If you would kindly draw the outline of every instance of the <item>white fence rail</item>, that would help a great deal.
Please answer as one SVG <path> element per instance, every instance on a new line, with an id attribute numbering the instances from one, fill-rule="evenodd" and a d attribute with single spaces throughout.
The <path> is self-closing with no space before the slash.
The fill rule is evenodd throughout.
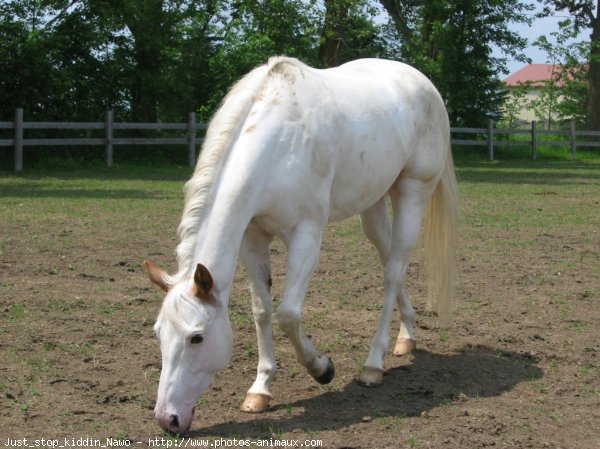
<path id="1" fill-rule="evenodd" d="M 0 138 L 0 147 L 14 147 L 14 170 L 19 173 L 23 168 L 23 147 L 28 146 L 60 146 L 64 145 L 77 146 L 104 146 L 107 166 L 113 166 L 114 145 L 187 145 L 188 165 L 194 166 L 195 162 L 197 145 L 201 144 L 203 139 L 197 136 L 198 130 L 205 130 L 208 124 L 197 123 L 195 113 L 189 113 L 188 123 L 131 123 L 113 122 L 113 111 L 107 111 L 104 122 L 24 122 L 23 117 L 23 110 L 19 108 L 15 112 L 14 121 L 0 122 L 0 130 L 7 129 L 12 130 L 12 138 L 4 139 Z M 506 129 L 494 128 L 494 122 L 489 120 L 487 128 L 451 128 L 451 134 L 470 134 L 479 135 L 480 139 L 467 139 L 451 138 L 452 145 L 469 145 L 486 146 L 489 161 L 494 159 L 494 148 L 498 146 L 512 146 L 517 145 L 530 147 L 532 159 L 537 159 L 537 145 L 570 146 L 572 159 L 576 159 L 577 147 L 600 147 L 600 139 L 595 141 L 580 141 L 577 137 L 586 136 L 600 137 L 600 131 L 591 131 L 577 130 L 574 120 L 568 130 L 538 130 L 536 122 L 532 122 L 530 129 Z M 36 130 L 104 130 L 104 137 L 88 138 L 24 138 L 25 130 Z M 174 137 L 114 137 L 114 130 L 182 130 L 182 135 Z M 496 140 L 498 134 L 529 134 L 530 140 Z M 557 141 L 539 140 L 539 135 L 564 135 L 566 140 Z"/>

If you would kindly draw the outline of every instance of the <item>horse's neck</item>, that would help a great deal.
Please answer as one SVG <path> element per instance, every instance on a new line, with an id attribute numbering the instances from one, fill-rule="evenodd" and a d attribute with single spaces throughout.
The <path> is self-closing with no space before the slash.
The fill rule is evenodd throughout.
<path id="1" fill-rule="evenodd" d="M 249 223 L 260 207 L 261 195 L 266 184 L 269 160 L 268 153 L 264 150 L 269 147 L 267 143 L 271 137 L 267 129 L 265 137 L 258 129 L 253 132 L 241 133 L 235 138 L 216 172 L 201 223 L 198 230 L 194 249 L 193 266 L 201 262 L 211 271 L 217 288 L 228 290 L 234 277 L 237 258 L 244 233 Z"/>
<path id="2" fill-rule="evenodd" d="M 217 290 L 226 299 L 234 277 L 238 255 L 244 233 L 256 210 L 256 206 L 252 194 L 252 186 L 218 186 L 197 234 L 194 251 L 193 264 L 201 263 L 207 267 L 213 276 Z"/>

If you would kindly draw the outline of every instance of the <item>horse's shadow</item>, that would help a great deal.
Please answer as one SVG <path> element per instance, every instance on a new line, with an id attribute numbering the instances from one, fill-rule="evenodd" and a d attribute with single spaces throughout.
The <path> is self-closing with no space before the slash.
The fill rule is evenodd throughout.
<path id="1" fill-rule="evenodd" d="M 383 385 L 377 388 L 364 388 L 355 381 L 350 382 L 340 390 L 327 392 L 289 404 L 276 406 L 266 413 L 246 422 L 224 423 L 192 431 L 191 436 L 217 436 L 240 435 L 257 438 L 268 437 L 274 428 L 279 432 L 289 432 L 299 429 L 318 431 L 341 429 L 360 422 L 367 416 L 380 419 L 398 417 L 419 416 L 435 407 L 472 397 L 486 398 L 496 396 L 508 391 L 521 382 L 542 377 L 543 371 L 536 365 L 537 360 L 529 354 L 508 352 L 484 346 L 468 347 L 455 354 L 438 354 L 422 350 L 417 351 L 412 365 L 396 367 L 387 371 Z M 303 409 L 303 413 L 293 413 L 299 409 Z M 282 408 L 291 412 L 282 414 Z"/>

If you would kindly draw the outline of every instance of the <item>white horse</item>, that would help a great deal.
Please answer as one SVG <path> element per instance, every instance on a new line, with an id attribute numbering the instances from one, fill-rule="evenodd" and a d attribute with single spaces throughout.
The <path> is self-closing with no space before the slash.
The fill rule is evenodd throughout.
<path id="1" fill-rule="evenodd" d="M 318 352 L 300 328 L 302 305 L 307 287 L 318 261 L 325 224 L 360 213 L 362 228 L 377 249 L 385 274 L 384 306 L 359 380 L 366 385 L 380 385 L 384 371 L 383 361 L 388 345 L 390 323 L 395 305 L 399 308 L 401 325 L 394 353 L 401 356 L 415 348 L 414 313 L 405 288 L 405 277 L 409 254 L 416 242 L 426 206 L 430 204 L 426 235 L 426 254 L 430 264 L 433 304 L 442 320 L 447 320 L 454 286 L 457 197 L 456 179 L 450 150 L 448 117 L 440 95 L 425 76 L 403 63 L 372 59 L 358 60 L 333 69 L 315 70 L 291 58 L 273 58 L 265 65 L 254 69 L 233 87 L 209 125 L 195 173 L 185 186 L 185 205 L 179 230 L 178 273 L 171 277 L 150 261 L 145 262 L 151 281 L 167 292 L 154 328 L 162 351 L 162 365 L 155 412 L 159 425 L 171 432 L 185 432 L 190 428 L 197 400 L 208 387 L 215 374 L 229 364 L 232 346 L 232 330 L 228 315 L 228 299 L 239 255 L 247 272 L 252 291 L 252 307 L 257 333 L 259 356 L 256 379 L 247 394 L 241 410 L 253 413 L 266 411 L 272 396 L 271 385 L 276 369 L 272 337 L 272 307 L 269 247 L 274 236 L 280 237 L 287 245 L 287 272 L 285 289 L 278 312 L 279 325 L 294 346 L 299 361 L 319 383 L 329 383 L 334 377 L 332 360 Z M 391 220 L 386 200 L 389 198 L 393 212 Z"/>

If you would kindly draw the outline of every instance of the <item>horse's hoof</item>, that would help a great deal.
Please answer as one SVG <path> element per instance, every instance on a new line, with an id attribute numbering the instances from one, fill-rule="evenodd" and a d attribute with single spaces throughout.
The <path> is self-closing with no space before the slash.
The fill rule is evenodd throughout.
<path id="1" fill-rule="evenodd" d="M 393 352 L 394 355 L 399 356 L 405 355 L 411 353 L 416 347 L 416 340 L 412 339 L 404 338 L 398 338 Z"/>
<path id="2" fill-rule="evenodd" d="M 241 407 L 240 406 L 241 411 L 248 413 L 263 413 L 269 408 L 269 404 L 271 397 L 267 395 L 261 394 L 251 393 L 247 393 L 246 397 Z"/>
<path id="3" fill-rule="evenodd" d="M 364 367 L 360 376 L 358 380 L 361 385 L 368 387 L 374 387 L 378 386 L 382 383 L 384 371 L 380 369 L 371 367 Z"/>
<path id="4" fill-rule="evenodd" d="M 335 368 L 333 363 L 330 358 L 329 360 L 328 358 L 328 365 L 326 370 L 323 374 L 318 377 L 315 377 L 315 380 L 319 383 L 325 385 L 323 384 L 328 384 L 334 379 L 335 375 Z"/>

